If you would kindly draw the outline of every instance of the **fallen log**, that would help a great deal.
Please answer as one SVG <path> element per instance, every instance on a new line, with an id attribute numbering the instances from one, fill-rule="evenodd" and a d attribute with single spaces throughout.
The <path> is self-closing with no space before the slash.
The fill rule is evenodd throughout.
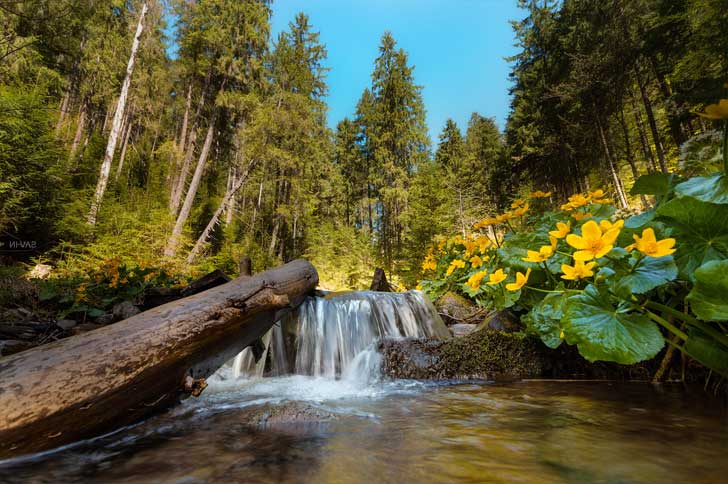
<path id="1" fill-rule="evenodd" d="M 301 303 L 304 297 L 317 286 L 318 278 L 315 268 L 307 261 L 297 260 L 281 267 L 252 276 L 240 278 L 198 294 L 160 306 L 118 323 L 26 351 L 0 360 L 0 459 L 48 449 L 105 433 L 140 420 L 152 413 L 176 403 L 188 393 L 198 394 L 204 387 L 204 380 L 227 360 L 262 336 L 280 317 Z"/>

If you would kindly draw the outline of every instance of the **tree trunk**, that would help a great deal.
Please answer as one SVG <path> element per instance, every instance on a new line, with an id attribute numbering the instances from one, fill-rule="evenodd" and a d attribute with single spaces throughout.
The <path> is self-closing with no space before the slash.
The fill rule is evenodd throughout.
<path id="1" fill-rule="evenodd" d="M 318 277 L 315 268 L 303 259 L 252 277 L 243 277 L 195 295 L 146 311 L 121 322 L 25 351 L 0 360 L 0 378 L 3 390 L 0 397 L 0 459 L 49 449 L 105 433 L 138 421 L 177 402 L 188 394 L 198 395 L 205 385 L 204 380 L 226 361 L 262 336 L 282 316 L 301 303 L 306 295 L 316 288 Z"/>
<path id="2" fill-rule="evenodd" d="M 192 124 L 187 142 L 188 146 L 186 147 L 180 142 L 181 149 L 185 150 L 185 155 L 181 169 L 174 182 L 170 200 L 170 214 L 177 216 L 186 185 L 189 168 L 195 150 L 197 138 L 197 133 L 203 109 L 204 109 L 207 91 L 210 83 L 211 74 L 209 72 L 201 92 L 199 101 Z"/>
<path id="3" fill-rule="evenodd" d="M 641 80 L 638 69 L 635 68 L 637 82 L 643 102 L 648 121 L 653 137 L 661 171 L 664 173 L 668 173 L 664 151 L 654 115 L 650 101 L 647 95 L 645 87 Z"/>
<path id="4" fill-rule="evenodd" d="M 87 104 L 83 100 L 80 108 L 77 126 L 73 141 L 69 153 L 69 162 L 73 160 L 76 154 L 84 132 L 86 122 L 86 118 Z"/>
<path id="5" fill-rule="evenodd" d="M 648 168 L 648 171 L 657 171 L 657 165 L 648 141 L 647 134 L 636 97 L 631 87 L 629 87 L 629 94 L 631 101 L 636 124 L 638 131 L 643 151 Z"/>
<path id="6" fill-rule="evenodd" d="M 61 104 L 59 110 L 59 114 L 55 129 L 55 137 L 58 138 L 60 134 L 68 107 L 70 96 L 70 88 L 64 92 Z"/>
<path id="7" fill-rule="evenodd" d="M 182 123 L 179 145 L 183 150 L 186 144 L 189 113 L 191 107 L 192 99 L 192 84 L 194 83 L 190 82 L 188 89 L 186 100 L 185 110 Z"/>
<path id="8" fill-rule="evenodd" d="M 634 159 L 629 136 L 629 131 L 624 113 L 623 106 L 620 109 L 618 120 L 622 129 L 625 146 L 625 156 L 632 172 L 634 181 L 636 182 L 640 175 Z M 648 208 L 647 198 L 642 194 L 640 194 L 641 201 L 644 208 Z"/>
<path id="9" fill-rule="evenodd" d="M 113 121 L 105 154 L 100 170 L 99 178 L 89 214 L 87 220 L 88 225 L 95 225 L 99 209 L 107 186 L 110 170 L 114 155 L 120 127 L 124 112 L 127 99 L 136 56 L 144 25 L 144 18 L 147 11 L 147 4 L 146 0 L 142 5 L 127 67 L 125 76 L 115 114 Z"/>
<path id="10" fill-rule="evenodd" d="M 598 116 L 595 116 L 595 119 L 598 131 L 603 147 L 610 172 L 613 178 L 616 192 L 622 208 L 628 208 L 628 203 L 621 180 L 616 170 L 609 146 L 607 140 L 606 135 L 601 122 Z"/>
<path id="11" fill-rule="evenodd" d="M 117 169 L 115 176 L 115 181 L 118 181 L 121 175 L 123 167 L 128 144 L 133 125 L 130 118 L 127 124 L 126 131 L 124 135 L 124 139 Z M 129 117 L 131 118 L 131 114 Z"/>
<path id="12" fill-rule="evenodd" d="M 227 208 L 229 203 L 231 202 L 238 190 L 242 187 L 246 180 L 250 171 L 254 166 L 255 162 L 251 160 L 243 174 L 236 180 L 235 185 L 229 188 L 219 206 L 211 218 L 209 222 L 199 237 L 195 245 L 188 256 L 187 261 L 188 264 L 192 264 L 196 259 L 210 236 L 214 228 L 218 223 L 222 212 Z"/>
<path id="13" fill-rule="evenodd" d="M 685 137 L 681 123 L 676 114 L 675 104 L 671 101 L 672 93 L 665 77 L 662 73 L 659 68 L 658 62 L 654 55 L 650 55 L 650 62 L 663 98 L 663 102 L 669 125 L 671 134 L 677 148 L 685 141 Z"/>
<path id="14" fill-rule="evenodd" d="M 216 108 L 210 122 L 204 144 L 194 173 L 185 197 L 184 203 L 176 220 L 175 226 L 166 246 L 164 252 L 164 256 L 173 256 L 176 252 L 180 237 L 190 213 L 204 170 L 212 143 L 213 139 L 218 112 Z"/>

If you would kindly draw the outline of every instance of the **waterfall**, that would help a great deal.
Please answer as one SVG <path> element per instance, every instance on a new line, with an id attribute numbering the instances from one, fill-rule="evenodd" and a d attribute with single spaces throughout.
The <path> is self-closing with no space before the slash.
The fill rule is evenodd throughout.
<path id="1" fill-rule="evenodd" d="M 308 297 L 295 312 L 273 326 L 263 338 L 265 350 L 259 361 L 255 362 L 251 348 L 246 348 L 221 370 L 234 378 L 255 378 L 293 374 L 361 381 L 367 381 L 378 374 L 380 357 L 373 346 L 381 338 L 424 337 L 443 339 L 451 335 L 429 300 L 419 290 L 402 293 L 384 293 L 369 291 L 356 291 L 343 293 L 329 293 L 321 297 Z"/>

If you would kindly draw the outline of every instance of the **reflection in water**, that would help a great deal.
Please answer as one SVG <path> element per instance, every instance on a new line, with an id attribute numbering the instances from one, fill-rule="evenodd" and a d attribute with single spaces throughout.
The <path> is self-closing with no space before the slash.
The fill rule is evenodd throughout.
<path id="1" fill-rule="evenodd" d="M 522 383 L 439 385 L 410 382 L 385 382 L 342 390 L 340 382 L 327 387 L 327 380 L 297 376 L 262 380 L 225 387 L 184 404 L 168 414 L 110 436 L 30 461 L 0 463 L 0 482 L 63 482 L 124 483 L 145 482 L 193 483 L 210 482 L 377 482 L 725 482 L 728 474 L 728 428 L 720 404 L 699 393 L 692 394 L 681 387 L 655 387 L 640 383 L 531 381 Z M 260 430 L 250 426 L 250 412 L 263 403 L 300 399 L 342 415 L 338 420 L 318 424 L 285 425 Z"/>

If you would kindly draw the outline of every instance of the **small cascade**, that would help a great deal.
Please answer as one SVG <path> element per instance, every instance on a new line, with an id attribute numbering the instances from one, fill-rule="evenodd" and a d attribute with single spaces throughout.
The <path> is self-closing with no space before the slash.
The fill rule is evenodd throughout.
<path id="1" fill-rule="evenodd" d="M 308 297 L 295 312 L 273 326 L 263 338 L 265 350 L 260 360 L 256 363 L 251 348 L 246 348 L 218 374 L 224 378 L 258 378 L 291 374 L 337 379 L 368 384 L 373 378 L 377 378 L 381 358 L 374 348 L 374 344 L 382 338 L 425 337 L 438 339 L 447 338 L 450 334 L 431 302 L 419 291 L 400 293 L 384 293 L 368 291 L 330 293 L 320 297 Z"/>

